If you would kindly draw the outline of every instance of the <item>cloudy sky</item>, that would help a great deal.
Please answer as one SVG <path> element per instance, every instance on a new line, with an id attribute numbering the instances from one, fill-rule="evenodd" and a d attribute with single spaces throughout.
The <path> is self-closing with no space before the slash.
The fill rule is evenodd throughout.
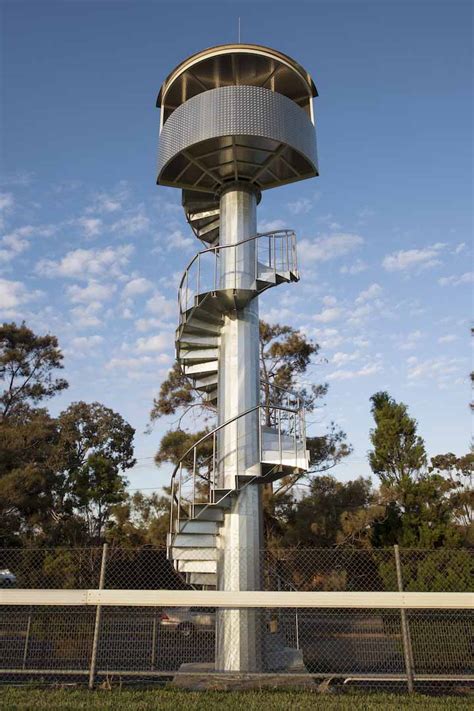
<path id="1" fill-rule="evenodd" d="M 161 81 L 181 59 L 207 46 L 237 41 L 237 17 L 241 15 L 242 41 L 270 45 L 296 58 L 311 72 L 321 96 L 315 102 L 321 177 L 265 193 L 259 209 L 259 230 L 293 227 L 298 235 L 302 282 L 273 290 L 261 298 L 262 317 L 296 326 L 321 345 L 320 357 L 312 366 L 308 379 L 331 384 L 325 406 L 310 417 L 310 433 L 321 434 L 332 419 L 346 429 L 355 454 L 334 472 L 341 480 L 368 474 L 369 396 L 382 388 L 408 404 L 431 453 L 466 451 L 470 443 L 469 400 L 470 341 L 472 140 L 470 4 L 455 0 L 424 2 L 201 2 L 51 1 L 2 3 L 3 72 L 0 273 L 0 319 L 25 321 L 34 331 L 56 333 L 64 351 L 69 390 L 50 404 L 55 413 L 74 400 L 99 401 L 119 411 L 136 429 L 137 466 L 129 475 L 131 488 L 155 489 L 168 482 L 169 468 L 155 469 L 152 458 L 160 436 L 172 421 L 158 424 L 151 435 L 144 435 L 152 400 L 173 361 L 173 342 L 177 316 L 176 289 L 183 267 L 200 247 L 183 218 L 179 191 L 154 186 L 159 115 L 154 105 Z"/>

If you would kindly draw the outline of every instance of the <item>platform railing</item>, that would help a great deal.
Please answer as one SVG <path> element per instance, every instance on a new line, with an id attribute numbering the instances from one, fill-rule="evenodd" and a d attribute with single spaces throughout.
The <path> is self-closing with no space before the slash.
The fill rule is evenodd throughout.
<path id="1" fill-rule="evenodd" d="M 219 436 L 224 430 L 243 418 L 258 415 L 257 419 L 259 451 L 259 461 L 253 464 L 261 464 L 264 453 L 263 449 L 264 427 L 268 427 L 268 414 L 270 410 L 270 427 L 278 443 L 275 459 L 272 463 L 276 468 L 288 463 L 283 456 L 289 441 L 295 457 L 295 467 L 297 461 L 306 451 L 306 436 L 304 426 L 304 408 L 294 409 L 279 405 L 258 405 L 231 418 L 208 432 L 187 450 L 175 467 L 171 477 L 170 533 L 175 534 L 181 520 L 190 520 L 196 517 L 196 504 L 217 504 L 234 491 L 240 491 L 242 487 L 238 488 L 237 477 L 246 475 L 248 470 L 237 461 L 235 472 L 235 489 L 225 489 L 221 486 L 223 479 L 224 462 L 219 452 Z M 262 476 L 258 474 L 251 478 L 246 484 L 256 481 Z M 236 446 L 245 447 L 245 442 L 240 441 L 237 434 Z"/>
<path id="2" fill-rule="evenodd" d="M 234 244 L 211 247 L 201 251 L 196 254 L 185 269 L 178 288 L 178 302 L 181 315 L 185 314 L 195 303 L 195 296 L 207 293 L 214 293 L 222 288 L 222 277 L 219 265 L 220 258 L 226 250 L 236 252 L 248 243 L 255 242 L 255 252 L 253 270 L 253 281 L 273 275 L 275 278 L 278 273 L 291 273 L 294 280 L 298 279 L 298 269 L 295 231 L 289 229 L 258 234 Z M 225 283 L 227 288 L 240 289 L 238 259 L 233 259 L 230 272 L 226 265 Z M 266 290 L 262 285 L 258 292 Z M 272 285 L 269 281 L 268 288 Z"/>

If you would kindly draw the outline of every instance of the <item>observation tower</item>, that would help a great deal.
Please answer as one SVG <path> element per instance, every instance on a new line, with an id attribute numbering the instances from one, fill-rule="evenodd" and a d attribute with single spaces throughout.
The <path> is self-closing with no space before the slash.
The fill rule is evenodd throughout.
<path id="1" fill-rule="evenodd" d="M 260 379 L 258 296 L 276 285 L 298 281 L 296 237 L 290 229 L 257 234 L 256 210 L 263 191 L 318 175 L 312 99 L 318 94 L 310 76 L 295 60 L 271 48 L 249 44 L 227 44 L 204 50 L 181 62 L 164 81 L 156 101 L 161 110 L 157 183 L 182 189 L 182 203 L 188 223 L 203 247 L 185 268 L 179 288 L 179 323 L 176 334 L 176 356 L 183 372 L 217 414 L 217 426 L 185 453 L 172 475 L 172 496 L 168 555 L 176 570 L 194 587 L 236 591 L 262 589 L 260 557 L 263 541 L 261 485 L 308 468 L 303 401 L 297 393 L 284 391 Z M 227 609 L 217 613 L 216 669 L 232 671 L 257 671 L 284 666 L 284 657 L 266 654 L 263 626 L 257 610 Z"/>

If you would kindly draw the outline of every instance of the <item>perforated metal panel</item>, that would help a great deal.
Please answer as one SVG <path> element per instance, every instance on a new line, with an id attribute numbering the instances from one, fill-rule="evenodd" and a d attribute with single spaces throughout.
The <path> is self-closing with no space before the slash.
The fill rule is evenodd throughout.
<path id="1" fill-rule="evenodd" d="M 193 97 L 176 109 L 163 126 L 159 141 L 158 183 L 212 192 L 231 179 L 248 181 L 263 189 L 318 175 L 314 125 L 304 111 L 288 98 L 264 88 L 251 86 L 227 86 L 210 90 Z"/>

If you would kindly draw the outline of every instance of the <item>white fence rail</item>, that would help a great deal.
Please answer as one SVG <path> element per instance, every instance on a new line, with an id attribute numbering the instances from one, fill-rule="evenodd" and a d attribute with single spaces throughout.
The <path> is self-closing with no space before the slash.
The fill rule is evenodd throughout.
<path id="1" fill-rule="evenodd" d="M 438 592 L 313 592 L 291 591 L 234 591 L 159 590 L 97 589 L 86 590 L 48 589 L 9 589 L 0 591 L 0 605 L 15 606 L 88 606 L 179 607 L 190 607 L 199 606 L 227 608 L 324 608 L 363 609 L 384 609 L 443 610 L 450 609 L 465 610 L 474 608 L 474 593 Z"/>

